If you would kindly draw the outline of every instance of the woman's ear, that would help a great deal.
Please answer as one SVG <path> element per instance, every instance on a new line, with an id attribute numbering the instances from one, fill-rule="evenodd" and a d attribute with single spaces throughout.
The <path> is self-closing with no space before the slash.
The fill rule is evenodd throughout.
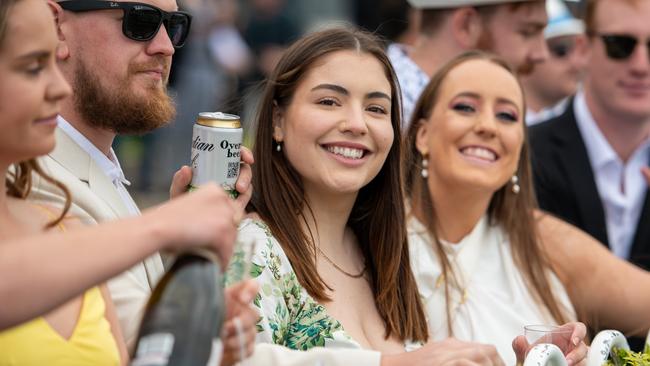
<path id="1" fill-rule="evenodd" d="M 424 155 L 428 155 L 429 151 L 429 130 L 430 130 L 428 121 L 422 118 L 418 120 L 418 129 L 416 133 L 416 137 L 415 142 L 416 148 L 420 154 Z"/>
<path id="2" fill-rule="evenodd" d="M 282 142 L 284 138 L 283 128 L 284 126 L 284 114 L 282 110 L 278 105 L 277 102 L 274 102 L 273 109 L 273 137 L 276 142 Z"/>

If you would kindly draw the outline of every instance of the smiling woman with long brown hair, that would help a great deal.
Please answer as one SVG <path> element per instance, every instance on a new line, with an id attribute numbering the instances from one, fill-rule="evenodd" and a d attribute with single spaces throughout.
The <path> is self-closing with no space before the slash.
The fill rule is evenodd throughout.
<path id="1" fill-rule="evenodd" d="M 469 52 L 454 59 L 439 70 L 420 96 L 405 141 L 406 194 L 412 206 L 409 215 L 409 242 L 413 267 L 428 315 L 430 333 L 434 339 L 443 339 L 450 336 L 494 344 L 509 365 L 516 361 L 510 344 L 526 324 L 563 324 L 577 316 L 562 284 L 552 270 L 541 246 L 533 213 L 535 202 L 532 188 L 525 126 L 523 122 L 525 108 L 522 89 L 514 73 L 505 62 L 498 58 L 481 52 Z M 569 335 L 584 337 L 584 327 L 569 323 Z M 585 349 L 584 344 L 569 356 L 574 358 Z M 568 354 L 579 344 L 564 347 Z"/>
<path id="2" fill-rule="evenodd" d="M 250 274 L 261 286 L 255 304 L 260 312 L 257 340 L 304 351 L 316 347 L 337 347 L 373 349 L 396 357 L 397 364 L 426 365 L 444 363 L 435 356 L 480 363 L 501 364 L 493 348 L 450 341 L 447 347 L 425 346 L 414 352 L 405 353 L 428 339 L 426 321 L 409 262 L 400 171 L 400 120 L 399 93 L 394 72 L 379 42 L 369 33 L 339 28 L 317 32 L 300 39 L 287 50 L 267 82 L 256 121 L 258 126 L 254 151 L 253 184 L 254 190 L 249 209 L 252 214 L 240 225 L 239 246 L 228 276 L 235 281 L 250 264 Z"/>

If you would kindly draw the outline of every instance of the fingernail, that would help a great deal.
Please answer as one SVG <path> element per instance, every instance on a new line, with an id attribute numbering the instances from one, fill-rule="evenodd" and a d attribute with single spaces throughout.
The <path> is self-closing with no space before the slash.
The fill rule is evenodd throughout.
<path id="1" fill-rule="evenodd" d="M 566 359 L 567 363 L 568 366 L 572 366 L 574 363 L 573 359 L 572 358 L 568 358 Z"/>
<path id="2" fill-rule="evenodd" d="M 576 346 L 580 343 L 580 338 L 578 337 L 574 337 L 573 340 L 573 345 Z"/>

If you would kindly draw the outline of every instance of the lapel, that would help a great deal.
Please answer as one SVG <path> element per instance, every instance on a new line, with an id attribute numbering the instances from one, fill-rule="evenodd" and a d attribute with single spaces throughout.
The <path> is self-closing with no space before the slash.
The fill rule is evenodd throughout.
<path id="1" fill-rule="evenodd" d="M 646 270 L 650 270 L 650 223 L 650 198 L 649 191 L 646 190 L 642 211 L 636 226 L 636 230 L 630 253 L 630 260 L 631 262 L 640 266 Z"/>
<path id="2" fill-rule="evenodd" d="M 59 163 L 79 179 L 88 185 L 91 191 L 105 202 L 113 210 L 116 217 L 124 217 L 131 216 L 119 193 L 113 184 L 87 152 L 82 149 L 75 141 L 59 128 L 56 128 L 56 146 L 50 157 Z"/>
<path id="3" fill-rule="evenodd" d="M 585 145 L 577 125 L 573 109 L 573 100 L 563 115 L 559 117 L 552 134 L 551 141 L 557 145 L 559 154 L 559 163 L 566 174 L 567 183 L 575 197 L 577 209 L 582 220 L 583 229 L 600 241 L 608 246 L 608 239 L 604 211 L 600 197 L 596 186 L 595 179 Z"/>

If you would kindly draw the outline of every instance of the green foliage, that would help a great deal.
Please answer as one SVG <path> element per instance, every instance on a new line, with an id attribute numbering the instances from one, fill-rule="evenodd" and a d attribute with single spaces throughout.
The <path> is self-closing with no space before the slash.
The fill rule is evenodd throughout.
<path id="1" fill-rule="evenodd" d="M 612 349 L 610 357 L 604 365 L 605 366 L 650 366 L 650 344 L 646 344 L 645 348 L 643 352 L 635 352 L 628 350 L 617 348 Z"/>

